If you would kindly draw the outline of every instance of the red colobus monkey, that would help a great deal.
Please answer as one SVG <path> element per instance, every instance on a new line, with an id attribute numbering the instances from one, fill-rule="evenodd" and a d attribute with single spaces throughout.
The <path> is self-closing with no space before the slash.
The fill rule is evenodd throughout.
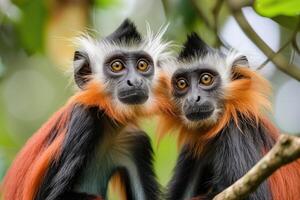
<path id="1" fill-rule="evenodd" d="M 149 28 L 147 37 L 142 38 L 131 21 L 125 20 L 115 32 L 103 39 L 98 41 L 86 36 L 80 37 L 77 41 L 79 47 L 74 56 L 74 79 L 80 90 L 70 99 L 66 105 L 62 108 L 32 136 L 18 155 L 5 177 L 3 191 L 4 200 L 87 200 L 105 198 L 109 180 L 117 173 L 124 190 L 125 199 L 148 200 L 159 199 L 160 189 L 153 170 L 152 156 L 153 152 L 150 141 L 147 135 L 137 127 L 137 118 L 150 114 L 156 106 L 164 106 L 163 97 L 160 98 L 159 86 L 160 80 L 158 64 L 167 53 L 166 49 L 168 44 L 161 41 L 164 30 L 157 34 L 153 34 Z"/>
<path id="2" fill-rule="evenodd" d="M 164 134 L 172 128 L 179 130 L 178 141 L 181 145 L 181 150 L 172 179 L 168 186 L 167 199 L 172 200 L 199 199 L 211 199 L 217 194 L 232 184 L 247 172 L 251 167 L 257 163 L 274 144 L 278 138 L 279 132 L 264 115 L 262 111 L 271 108 L 268 99 L 269 83 L 256 72 L 248 68 L 248 62 L 246 57 L 234 51 L 225 54 L 206 45 L 195 32 L 188 37 L 188 38 L 179 56 L 164 67 L 168 74 L 168 82 L 173 115 L 168 112 L 163 113 L 160 119 L 160 133 Z M 300 161 L 293 163 L 281 168 L 277 171 L 255 191 L 249 195 L 248 200 L 300 200 Z"/>

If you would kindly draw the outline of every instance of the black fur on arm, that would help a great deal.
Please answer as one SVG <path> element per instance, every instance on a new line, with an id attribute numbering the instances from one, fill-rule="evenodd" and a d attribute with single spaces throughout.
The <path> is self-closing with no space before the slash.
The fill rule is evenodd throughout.
<path id="1" fill-rule="evenodd" d="M 66 200 L 101 200 L 99 199 L 101 198 L 96 196 L 83 193 L 71 192 L 66 192 L 68 193 L 64 193 L 61 197 L 61 199 Z"/>
<path id="2" fill-rule="evenodd" d="M 190 149 L 186 147 L 183 147 L 180 154 L 178 159 L 177 160 L 176 166 L 174 170 L 174 174 L 168 186 L 166 195 L 166 199 L 171 200 L 179 200 L 184 198 L 184 194 L 186 193 L 189 188 L 189 184 L 192 180 L 193 176 L 195 176 L 197 159 L 192 156 L 191 153 Z"/>
<path id="3" fill-rule="evenodd" d="M 138 173 L 145 196 L 145 199 L 150 200 L 157 200 L 161 199 L 161 195 L 160 186 L 156 178 L 155 171 L 154 173 L 153 158 L 153 151 L 150 139 L 145 133 L 141 131 L 141 132 L 137 134 L 133 147 L 132 152 L 133 150 L 133 158 L 136 164 Z"/>
<path id="4" fill-rule="evenodd" d="M 96 144 L 100 137 L 103 129 L 103 125 L 100 120 L 98 116 L 102 116 L 98 113 L 101 112 L 98 108 L 92 108 L 79 105 L 75 105 L 71 115 L 70 123 L 69 123 L 67 132 L 63 144 L 61 154 L 58 160 L 54 161 L 50 166 L 44 179 L 37 193 L 36 200 L 53 200 L 66 199 L 62 196 L 71 190 L 81 169 L 84 167 L 89 155 L 93 152 Z"/>
<path id="5" fill-rule="evenodd" d="M 197 187 L 198 191 L 195 191 L 194 197 L 195 196 L 201 195 L 201 189 L 204 185 L 209 188 L 209 189 L 205 195 L 207 199 L 211 199 L 216 195 L 232 184 L 252 168 L 263 156 L 263 151 L 267 151 L 274 145 L 275 141 L 271 138 L 262 124 L 257 125 L 253 122 L 242 121 L 241 118 L 240 130 L 232 120 L 226 128 L 222 130 L 210 145 L 208 151 L 202 159 L 206 162 L 208 167 L 205 168 L 207 176 L 199 178 Z M 273 197 L 266 181 L 257 188 L 257 190 L 250 194 L 247 200 L 269 200 Z"/>

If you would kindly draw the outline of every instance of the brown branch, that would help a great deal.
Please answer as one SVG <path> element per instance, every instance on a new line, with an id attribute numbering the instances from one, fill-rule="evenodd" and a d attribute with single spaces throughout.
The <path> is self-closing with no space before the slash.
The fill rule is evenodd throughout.
<path id="1" fill-rule="evenodd" d="M 300 17 L 298 17 L 298 22 L 296 27 L 293 33 L 292 38 L 292 44 L 295 50 L 299 55 L 300 53 L 300 49 L 297 43 L 297 35 L 299 31 L 300 27 Z"/>
<path id="2" fill-rule="evenodd" d="M 213 25 L 210 21 L 209 19 L 203 12 L 199 7 L 197 3 L 197 0 L 190 0 L 191 3 L 195 9 L 197 14 L 203 21 L 208 28 L 212 30 L 214 29 Z"/>
<path id="3" fill-rule="evenodd" d="M 221 10 L 222 6 L 224 2 L 224 0 L 217 0 L 212 10 L 212 12 L 214 17 L 215 25 L 213 26 L 218 27 L 218 17 Z"/>
<path id="4" fill-rule="evenodd" d="M 300 24 L 300 16 L 299 19 L 294 31 L 293 32 L 291 38 L 276 52 L 274 56 L 275 56 L 282 51 L 291 43 L 292 43 L 292 45 L 299 55 L 300 53 L 300 52 L 299 48 L 297 44 L 297 34 L 299 30 Z M 271 58 L 267 58 L 257 69 L 258 70 L 262 69 L 270 60 L 271 62 Z M 289 63 L 291 63 L 291 60 L 294 60 L 292 59 L 291 58 Z"/>
<path id="5" fill-rule="evenodd" d="M 299 55 L 300 53 L 300 49 L 297 43 L 297 34 L 296 34 L 293 39 L 292 42 L 292 44 L 295 50 Z"/>
<path id="6" fill-rule="evenodd" d="M 198 5 L 197 2 L 197 0 L 190 0 L 191 3 L 195 9 L 197 14 L 203 21 L 207 27 L 215 33 L 216 42 L 214 46 L 218 46 L 223 45 L 224 47 L 229 49 L 229 45 L 225 42 L 223 40 L 219 35 L 218 32 L 218 20 L 219 14 L 221 10 L 224 0 L 216 0 L 216 2 L 212 9 L 213 21 L 210 20 L 204 13 Z"/>
<path id="7" fill-rule="evenodd" d="M 276 52 L 272 58 L 271 58 L 268 57 L 256 70 L 260 70 L 264 67 L 265 67 L 267 63 L 271 61 L 271 59 L 275 56 L 281 52 L 287 47 L 290 45 L 291 41 L 292 40 L 288 40 L 283 46 L 282 44 L 282 47 Z"/>
<path id="8" fill-rule="evenodd" d="M 219 46 L 222 44 L 226 47 L 224 43 L 223 42 L 223 41 L 218 34 L 219 34 L 218 26 L 219 24 L 219 16 L 222 6 L 224 2 L 224 0 L 216 0 L 216 2 L 212 10 L 213 18 L 214 22 L 213 27 L 213 29 L 216 35 L 216 45 Z"/>
<path id="9" fill-rule="evenodd" d="M 232 13 L 233 16 L 243 31 L 256 45 L 267 57 L 271 58 L 271 61 L 275 64 L 278 69 L 297 80 L 300 81 L 300 69 L 295 65 L 288 62 L 283 55 L 279 53 L 277 54 L 267 45 L 253 29 L 247 20 L 242 12 L 241 7 L 236 5 L 241 1 L 233 0 L 227 0 L 227 4 Z"/>
<path id="10" fill-rule="evenodd" d="M 246 197 L 253 191 L 266 179 L 279 168 L 295 160 L 300 157 L 300 138 L 295 136 L 285 135 L 281 135 L 279 141 L 275 145 L 255 166 L 245 175 L 237 181 L 232 185 L 216 196 L 213 200 L 237 200 L 242 199 Z"/>
<path id="11" fill-rule="evenodd" d="M 169 18 L 170 11 L 169 4 L 169 0 L 162 0 L 163 7 L 165 14 L 166 18 Z"/>

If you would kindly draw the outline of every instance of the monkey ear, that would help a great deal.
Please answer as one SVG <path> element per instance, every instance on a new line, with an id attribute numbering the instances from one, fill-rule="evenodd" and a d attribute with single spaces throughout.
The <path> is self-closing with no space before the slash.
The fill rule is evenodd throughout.
<path id="1" fill-rule="evenodd" d="M 79 51 L 75 51 L 74 56 L 73 62 L 74 70 L 74 76 L 75 82 L 78 86 L 79 88 L 83 89 L 85 84 L 89 81 L 89 75 L 93 74 L 92 73 L 90 66 L 90 62 L 87 54 L 83 52 Z"/>
<path id="2" fill-rule="evenodd" d="M 244 55 L 242 55 L 238 57 L 233 61 L 232 67 L 238 66 L 242 66 L 249 67 L 249 63 L 247 57 Z"/>
<path id="3" fill-rule="evenodd" d="M 197 33 L 194 32 L 187 36 L 187 40 L 184 44 L 183 46 L 183 50 L 180 52 L 179 57 L 180 60 L 188 59 L 197 56 L 204 56 L 209 52 L 212 50 L 199 36 Z"/>
<path id="4" fill-rule="evenodd" d="M 233 61 L 232 66 L 232 78 L 233 80 L 242 79 L 246 77 L 244 75 L 240 73 L 235 70 L 237 67 L 249 67 L 249 63 L 247 57 L 243 55 L 242 55 L 238 57 Z"/>
<path id="5" fill-rule="evenodd" d="M 131 20 L 127 19 L 125 19 L 119 27 L 110 35 L 106 37 L 106 39 L 111 41 L 118 42 L 126 42 L 124 43 L 137 42 L 137 43 L 141 42 L 141 35 L 137 30 L 135 25 Z"/>

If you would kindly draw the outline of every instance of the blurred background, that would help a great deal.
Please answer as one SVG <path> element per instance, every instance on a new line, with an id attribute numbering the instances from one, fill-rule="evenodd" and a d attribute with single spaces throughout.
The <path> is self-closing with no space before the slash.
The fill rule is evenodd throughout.
<path id="1" fill-rule="evenodd" d="M 300 71 L 299 28 L 300 0 L 258 0 L 254 1 L 220 0 L 11 0 L 0 0 L 0 181 L 16 154 L 29 137 L 47 120 L 52 113 L 65 103 L 74 91 L 72 82 L 65 72 L 70 68 L 74 50 L 71 41 L 73 37 L 86 30 L 94 33 L 98 37 L 105 36 L 113 31 L 127 16 L 135 22 L 142 33 L 146 32 L 145 22 L 149 22 L 153 30 L 158 30 L 160 26 L 170 23 L 165 39 L 174 40 L 179 44 L 183 43 L 188 32 L 195 31 L 201 35 L 205 41 L 215 47 L 226 48 L 235 48 L 247 55 L 253 68 L 256 69 L 272 82 L 273 90 L 272 100 L 274 111 L 270 115 L 275 124 L 285 133 L 294 134 L 300 134 Z M 175 137 L 167 137 L 157 146 L 154 135 L 157 121 L 153 118 L 145 120 L 141 126 L 151 135 L 156 153 L 155 161 L 156 171 L 161 182 L 164 186 L 169 179 L 177 156 Z M 276 58 L 274 62 L 269 61 Z"/>

